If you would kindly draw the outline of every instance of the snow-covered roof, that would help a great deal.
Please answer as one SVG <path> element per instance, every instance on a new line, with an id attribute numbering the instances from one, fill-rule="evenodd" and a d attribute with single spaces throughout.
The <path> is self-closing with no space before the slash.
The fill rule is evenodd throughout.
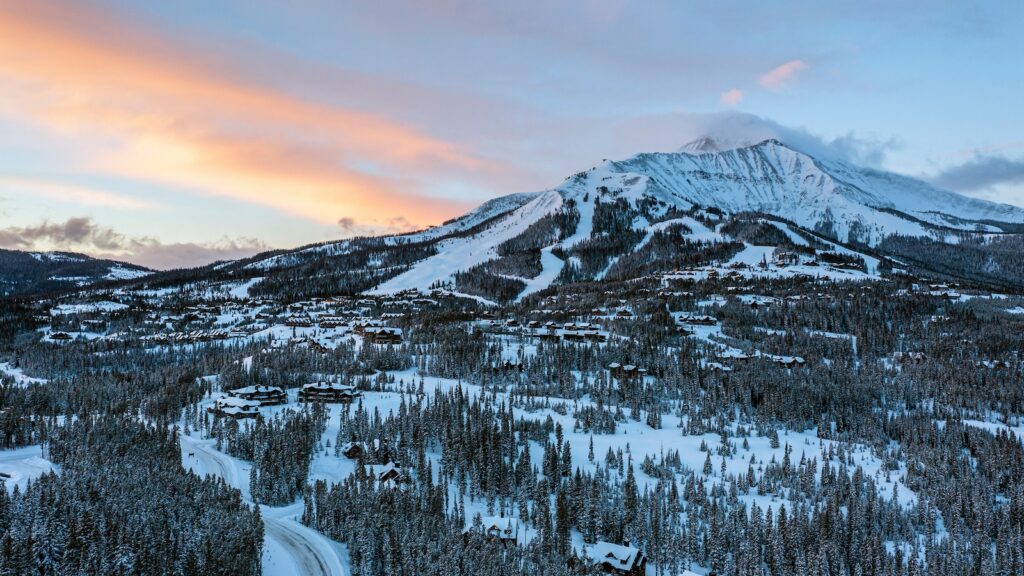
<path id="1" fill-rule="evenodd" d="M 593 546 L 589 552 L 589 556 L 594 559 L 596 563 L 607 563 L 617 569 L 627 571 L 632 569 L 640 555 L 640 551 L 634 547 L 621 545 L 603 541 L 599 541 Z"/>

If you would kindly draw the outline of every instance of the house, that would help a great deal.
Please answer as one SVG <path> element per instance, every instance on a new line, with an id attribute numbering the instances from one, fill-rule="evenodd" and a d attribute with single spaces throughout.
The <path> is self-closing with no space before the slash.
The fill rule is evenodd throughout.
<path id="1" fill-rule="evenodd" d="M 622 365 L 612 362 L 614 363 L 609 364 L 608 369 L 611 376 L 622 381 L 626 381 L 636 379 L 641 379 L 646 376 L 647 370 L 631 364 Z"/>
<path id="2" fill-rule="evenodd" d="M 706 315 L 685 314 L 678 317 L 677 322 L 681 324 L 692 325 L 697 325 L 712 326 L 716 325 L 717 321 L 714 317 Z"/>
<path id="3" fill-rule="evenodd" d="M 366 453 L 366 447 L 364 443 L 351 441 L 344 444 L 340 449 L 340 453 L 350 459 L 357 459 Z"/>
<path id="4" fill-rule="evenodd" d="M 73 338 L 67 333 L 58 331 L 59 332 L 54 332 L 50 334 L 49 339 L 55 341 L 68 341 Z"/>
<path id="5" fill-rule="evenodd" d="M 519 531 L 519 520 L 516 518 L 486 516 L 481 518 L 481 531 L 484 536 L 494 541 L 509 545 L 515 545 L 518 543 Z M 468 534 L 475 528 L 471 525 L 465 529 L 464 533 Z"/>
<path id="6" fill-rule="evenodd" d="M 588 555 L 594 564 L 609 574 L 624 576 L 641 576 L 645 573 L 647 560 L 641 551 L 627 544 L 621 545 L 602 541 L 598 541 L 589 551 Z"/>
<path id="7" fill-rule="evenodd" d="M 361 396 L 361 393 L 352 386 L 348 386 L 336 383 L 324 382 L 317 382 L 303 385 L 298 394 L 299 401 L 308 402 L 343 403 L 350 403 L 357 397 Z"/>
<path id="8" fill-rule="evenodd" d="M 402 342 L 402 330 L 398 328 L 380 327 L 365 327 L 362 333 L 364 338 L 369 342 L 376 344 L 398 344 Z"/>
<path id="9" fill-rule="evenodd" d="M 258 402 L 260 406 L 268 406 L 284 404 L 288 401 L 285 392 L 281 388 L 274 386 L 255 385 L 229 391 L 229 394 L 243 399 Z"/>
<path id="10" fill-rule="evenodd" d="M 236 419 L 255 418 L 259 415 L 258 410 L 260 404 L 258 401 L 248 400 L 235 396 L 228 395 L 217 399 L 208 409 L 209 412 L 217 416 L 227 416 Z"/>
<path id="11" fill-rule="evenodd" d="M 289 316 L 285 321 L 285 325 L 291 327 L 313 327 L 313 322 L 310 318 L 306 317 L 298 316 Z"/>
<path id="12" fill-rule="evenodd" d="M 376 478 L 379 483 L 381 488 L 398 488 L 402 484 L 409 480 L 407 473 L 393 461 L 382 465 L 366 465 L 366 471 L 368 476 Z"/>
<path id="13" fill-rule="evenodd" d="M 783 367 L 788 368 L 801 367 L 807 364 L 803 357 L 796 356 L 775 356 L 771 358 L 775 363 Z"/>

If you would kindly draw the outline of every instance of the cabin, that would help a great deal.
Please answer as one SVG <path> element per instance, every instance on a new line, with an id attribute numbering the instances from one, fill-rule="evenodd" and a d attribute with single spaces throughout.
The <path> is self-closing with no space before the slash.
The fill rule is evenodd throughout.
<path id="1" fill-rule="evenodd" d="M 336 383 L 324 382 L 307 383 L 302 386 L 298 394 L 299 400 L 305 402 L 342 403 L 350 403 L 357 397 L 361 396 L 361 393 L 352 386 L 348 386 Z"/>
<path id="2" fill-rule="evenodd" d="M 714 317 L 706 315 L 702 315 L 684 314 L 686 315 L 679 316 L 677 322 L 681 324 L 696 325 L 713 326 L 717 324 L 717 321 Z"/>
<path id="3" fill-rule="evenodd" d="M 287 401 L 286 393 L 281 388 L 274 386 L 255 385 L 228 391 L 229 394 L 245 400 L 258 402 L 260 406 L 269 406 L 285 404 Z"/>
<path id="4" fill-rule="evenodd" d="M 256 418 L 259 414 L 258 410 L 260 403 L 256 401 L 243 399 L 236 396 L 225 396 L 217 399 L 208 409 L 208 412 L 217 416 L 225 416 L 237 419 Z"/>
<path id="5" fill-rule="evenodd" d="M 611 376 L 621 381 L 628 381 L 636 379 L 641 379 L 647 374 L 647 370 L 631 364 L 622 365 L 614 362 L 608 365 L 608 369 Z"/>
<path id="6" fill-rule="evenodd" d="M 49 339 L 55 341 L 70 341 L 72 338 L 68 333 L 59 331 L 50 334 Z"/>
<path id="7" fill-rule="evenodd" d="M 363 329 L 363 337 L 369 342 L 376 344 L 400 344 L 402 341 L 402 330 L 398 328 L 382 327 L 367 327 Z"/>
<path id="8" fill-rule="evenodd" d="M 803 357 L 795 356 L 776 356 L 772 358 L 775 363 L 785 368 L 792 368 L 805 366 L 806 362 Z"/>
<path id="9" fill-rule="evenodd" d="M 519 533 L 519 520 L 516 518 L 485 516 L 481 518 L 481 525 L 480 530 L 484 536 L 493 541 L 506 545 L 514 546 L 518 543 Z M 464 529 L 464 534 L 468 534 L 474 530 L 474 526 L 472 525 Z"/>
<path id="10" fill-rule="evenodd" d="M 366 451 L 366 447 L 364 443 L 360 442 L 350 441 L 341 446 L 340 453 L 347 458 L 355 460 L 361 457 Z"/>
<path id="11" fill-rule="evenodd" d="M 640 576 L 645 575 L 647 559 L 640 550 L 627 544 L 621 545 L 603 541 L 599 541 L 590 549 L 588 554 L 594 565 L 607 573 L 622 576 Z"/>
<path id="12" fill-rule="evenodd" d="M 306 317 L 298 316 L 289 316 L 285 321 L 285 325 L 289 327 L 313 327 L 313 322 L 310 318 Z"/>
<path id="13" fill-rule="evenodd" d="M 409 480 L 407 473 L 393 461 L 382 465 L 367 465 L 366 470 L 368 475 L 376 478 L 379 483 L 381 488 L 398 488 L 402 484 Z"/>

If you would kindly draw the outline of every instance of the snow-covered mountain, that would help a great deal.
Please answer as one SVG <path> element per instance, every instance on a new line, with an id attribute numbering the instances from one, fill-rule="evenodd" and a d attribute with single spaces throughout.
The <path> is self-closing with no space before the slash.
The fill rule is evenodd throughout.
<path id="1" fill-rule="evenodd" d="M 379 294 L 440 289 L 493 302 L 519 300 L 552 286 L 591 281 L 618 281 L 685 270 L 710 277 L 740 271 L 749 275 L 768 273 L 773 277 L 805 276 L 853 279 L 875 277 L 893 268 L 1014 288 L 1024 284 L 1024 271 L 1017 264 L 1024 239 L 1024 209 L 962 196 L 916 179 L 809 154 L 774 139 L 757 141 L 700 138 L 671 153 L 642 153 L 621 161 L 608 161 L 570 176 L 550 190 L 498 197 L 460 217 L 422 231 L 388 236 L 355 238 L 266 253 L 242 260 L 218 263 L 202 269 L 162 272 L 130 283 L 162 288 L 183 283 L 245 283 L 251 295 L 272 295 L 290 298 L 366 293 Z M 776 257 L 786 261 L 786 265 L 770 265 Z"/>
<path id="2" fill-rule="evenodd" d="M 531 196 L 518 195 L 502 204 L 502 199 L 485 204 L 490 224 L 470 235 L 447 237 L 428 231 L 407 237 L 421 239 L 438 238 L 437 253 L 378 286 L 374 292 L 387 293 L 452 281 L 457 273 L 507 256 L 498 247 L 524 234 L 544 219 L 568 209 L 579 216 L 573 231 L 536 246 L 541 251 L 540 273 L 532 277 L 518 277 L 527 285 L 521 295 L 549 286 L 573 258 L 561 259 L 577 245 L 607 235 L 609 231 L 594 229 L 595 209 L 613 204 L 636 213 L 631 223 L 633 230 L 649 232 L 666 221 L 684 225 L 691 231 L 704 228 L 704 240 L 718 233 L 692 220 L 675 219 L 671 215 L 709 207 L 728 214 L 757 212 L 778 216 L 825 239 L 874 247 L 891 235 L 909 236 L 954 242 L 964 233 L 1001 233 L 1024 221 L 1024 209 L 967 197 L 931 185 L 917 179 L 828 159 L 815 158 L 773 139 L 755 143 L 718 141 L 702 137 L 674 153 L 643 153 L 621 161 L 608 161 L 567 178 L 560 186 Z M 509 209 L 499 219 L 494 213 L 495 202 Z"/>
<path id="3" fill-rule="evenodd" d="M 122 262 L 93 258 L 82 254 L 67 252 L 28 252 L 9 250 L 0 250 L 0 296 L 65 289 L 90 285 L 99 282 L 137 279 L 153 273 L 146 268 Z"/>

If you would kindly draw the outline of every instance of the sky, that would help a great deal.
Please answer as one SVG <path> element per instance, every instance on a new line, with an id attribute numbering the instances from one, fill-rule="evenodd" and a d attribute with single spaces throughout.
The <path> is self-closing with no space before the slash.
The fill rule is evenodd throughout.
<path id="1" fill-rule="evenodd" d="M 606 158 L 625 158 L 639 152 L 671 151 L 700 136 L 789 135 L 849 161 L 915 176 L 968 195 L 1024 206 L 1024 34 L 1024 3 L 995 1 L 934 4 L 893 0 L 882 2 L 708 2 L 588 0 L 503 2 L 447 0 L 348 2 L 339 0 L 263 1 L 0 0 L 0 248 L 77 251 L 167 269 L 356 235 L 402 232 L 445 221 L 496 195 L 546 189 Z"/>

